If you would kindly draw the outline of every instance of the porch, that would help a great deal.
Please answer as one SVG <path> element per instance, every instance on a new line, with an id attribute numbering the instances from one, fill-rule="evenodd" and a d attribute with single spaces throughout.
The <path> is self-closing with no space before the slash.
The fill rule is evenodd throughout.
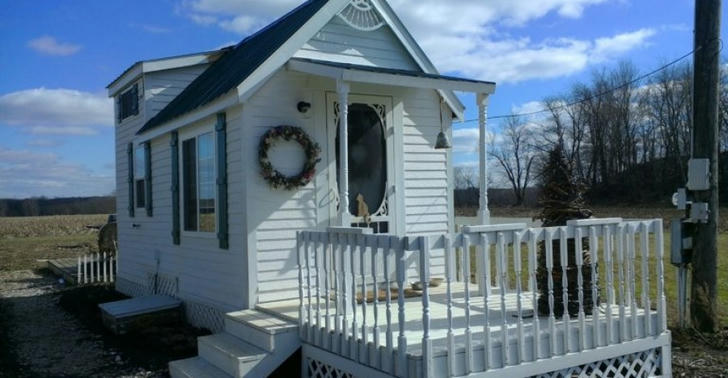
<path id="1" fill-rule="evenodd" d="M 458 234 L 405 237 L 371 234 L 366 229 L 332 228 L 324 232 L 308 231 L 298 233 L 299 279 L 299 300 L 262 304 L 257 307 L 298 321 L 305 356 L 318 356 L 307 360 L 310 375 L 323 365 L 342 370 L 342 374 L 416 377 L 427 376 L 500 375 L 521 376 L 569 374 L 585 375 L 617 373 L 627 376 L 670 376 L 670 337 L 666 327 L 663 269 L 662 220 L 625 221 L 617 218 L 575 221 L 564 227 L 527 228 L 525 224 L 467 226 Z M 541 313 L 538 309 L 539 288 L 537 254 L 540 247 L 546 254 L 544 271 L 548 278 Z M 592 304 L 584 300 L 591 294 Z M 558 293 L 569 293 L 558 299 Z"/>

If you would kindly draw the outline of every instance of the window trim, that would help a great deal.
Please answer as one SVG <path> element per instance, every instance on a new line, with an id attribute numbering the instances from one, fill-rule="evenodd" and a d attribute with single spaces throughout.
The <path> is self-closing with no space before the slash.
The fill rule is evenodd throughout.
<path id="1" fill-rule="evenodd" d="M 134 190 L 134 205 L 135 209 L 146 209 L 147 200 L 146 191 L 147 181 L 146 172 L 146 156 L 144 143 L 140 143 L 135 146 L 132 153 L 132 159 L 133 165 L 132 169 Z M 138 166 L 138 155 L 143 159 L 141 166 Z M 140 178 L 136 175 L 141 171 L 142 173 L 142 178 Z M 139 182 L 142 181 L 143 183 L 141 188 L 139 188 Z M 144 198 L 144 202 L 140 203 L 139 199 Z M 140 191 L 142 192 L 140 197 Z"/>
<path id="2" fill-rule="evenodd" d="M 140 113 L 140 98 L 139 94 L 140 90 L 140 82 L 136 82 L 130 85 L 127 89 L 121 92 L 118 96 L 117 104 L 118 110 L 117 116 L 119 124 L 132 117 L 138 116 Z M 135 99 L 136 105 L 133 112 L 126 114 L 123 113 L 123 100 L 124 96 L 130 93 L 136 90 L 136 96 L 129 96 Z"/>
<path id="3" fill-rule="evenodd" d="M 215 222 L 215 229 L 212 231 L 199 231 L 199 220 L 200 216 L 199 199 L 199 160 L 196 160 L 196 169 L 198 201 L 197 212 L 197 230 L 193 231 L 185 229 L 185 221 L 186 205 L 184 200 L 185 192 L 184 180 L 185 176 L 184 153 L 183 147 L 186 140 L 195 139 L 195 143 L 196 151 L 199 151 L 197 139 L 201 136 L 209 133 L 212 137 L 213 145 L 213 165 L 212 170 L 215 182 L 217 179 L 217 162 L 215 158 L 218 148 L 215 133 L 214 125 L 208 125 L 210 126 L 198 127 L 183 132 L 179 132 L 177 147 L 178 151 L 179 173 L 179 183 L 180 221 L 180 236 L 207 239 L 217 239 L 217 235 L 219 228 L 217 213 L 219 210 L 219 200 L 217 190 L 214 190 Z M 196 153 L 196 159 L 200 156 Z"/>

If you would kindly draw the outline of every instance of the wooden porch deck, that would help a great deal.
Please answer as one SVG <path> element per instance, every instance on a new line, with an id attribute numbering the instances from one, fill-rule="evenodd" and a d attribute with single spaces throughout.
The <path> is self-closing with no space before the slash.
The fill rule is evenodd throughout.
<path id="1" fill-rule="evenodd" d="M 508 349 L 505 355 L 501 349 L 503 337 L 504 320 L 501 304 L 501 295 L 497 293 L 489 296 L 488 329 L 494 351 L 491 366 L 503 367 L 503 360 L 494 355 L 506 356 L 507 364 L 532 360 L 535 349 L 533 343 L 534 328 L 539 327 L 540 358 L 546 358 L 646 337 L 657 332 L 658 322 L 657 311 L 650 311 L 650 319 L 645 320 L 645 311 L 639 309 L 633 314 L 625 307 L 625 327 L 620 324 L 619 305 L 610 305 L 611 341 L 607 343 L 607 303 L 601 303 L 598 314 L 600 326 L 595 338 L 593 315 L 584 316 L 584 325 L 578 317 L 571 317 L 567 323 L 562 319 L 554 319 L 553 330 L 548 316 L 536 317 L 538 325 L 534 325 L 533 292 L 523 292 L 521 299 L 523 323 L 519 333 L 517 295 L 513 293 L 504 295 Z M 469 326 L 466 315 L 464 282 L 452 282 L 452 312 L 455 349 L 465 354 L 467 331 L 470 327 L 473 349 L 482 351 L 484 343 L 485 308 L 483 297 L 471 292 Z M 430 311 L 431 321 L 430 336 L 433 347 L 433 357 L 447 356 L 448 313 L 446 283 L 438 287 L 430 289 Z M 421 341 L 423 334 L 422 311 L 422 297 L 405 298 L 405 321 L 404 334 L 408 342 L 407 354 L 410 359 L 417 359 L 422 357 Z M 384 338 L 387 314 L 386 302 L 380 301 L 375 308 L 373 302 L 356 306 L 360 341 L 362 336 L 361 325 L 366 324 L 366 334 L 372 336 L 375 324 L 382 335 L 378 346 L 385 346 Z M 299 299 L 265 303 L 256 306 L 261 310 L 294 321 L 299 322 Z M 329 306 L 330 333 L 335 333 L 335 301 L 320 297 L 321 324 L 326 324 L 326 307 Z M 390 307 L 394 350 L 397 350 L 400 327 L 395 306 Z M 312 331 L 317 344 L 331 345 L 325 338 L 326 331 Z M 349 338 L 351 333 L 353 315 L 348 313 Z M 566 327 L 570 329 L 567 350 L 564 336 Z M 519 352 L 517 344 L 521 332 L 524 342 Z M 481 359 L 479 370 L 477 361 L 475 367 L 478 371 L 483 368 Z M 551 331 L 554 331 L 555 340 L 550 340 Z M 470 284 L 470 290 L 474 291 L 476 284 Z M 645 332 L 647 323 L 651 328 Z M 312 317 L 316 318 L 317 314 L 313 312 Z M 362 321 L 366 314 L 366 323 Z M 370 336 L 368 342 L 374 342 Z"/>

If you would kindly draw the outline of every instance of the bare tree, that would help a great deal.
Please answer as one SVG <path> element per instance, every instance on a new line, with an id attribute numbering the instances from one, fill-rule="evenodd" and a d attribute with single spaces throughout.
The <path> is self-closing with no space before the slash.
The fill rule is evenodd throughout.
<path id="1" fill-rule="evenodd" d="M 533 146 L 531 139 L 532 132 L 528 129 L 527 125 L 523 123 L 520 117 L 512 116 L 507 118 L 506 125 L 503 131 L 503 139 L 498 143 L 494 143 L 489 154 L 496 159 L 506 178 L 512 187 L 515 198 L 515 205 L 522 205 L 525 198 L 526 190 L 532 177 L 531 169 L 536 156 L 536 152 Z"/>
<path id="2" fill-rule="evenodd" d="M 453 168 L 454 172 L 454 184 L 456 189 L 468 189 L 475 188 L 478 186 L 476 182 L 478 178 L 475 171 L 475 167 L 471 166 L 457 166 Z"/>

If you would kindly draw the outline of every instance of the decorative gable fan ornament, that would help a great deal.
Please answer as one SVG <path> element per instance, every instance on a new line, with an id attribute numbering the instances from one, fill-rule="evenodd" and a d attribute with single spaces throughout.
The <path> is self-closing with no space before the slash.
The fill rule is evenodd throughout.
<path id="1" fill-rule="evenodd" d="M 369 0 L 352 0 L 348 6 L 339 14 L 339 17 L 352 27 L 358 30 L 365 31 L 374 31 L 385 25 L 385 22 L 376 10 Z"/>

